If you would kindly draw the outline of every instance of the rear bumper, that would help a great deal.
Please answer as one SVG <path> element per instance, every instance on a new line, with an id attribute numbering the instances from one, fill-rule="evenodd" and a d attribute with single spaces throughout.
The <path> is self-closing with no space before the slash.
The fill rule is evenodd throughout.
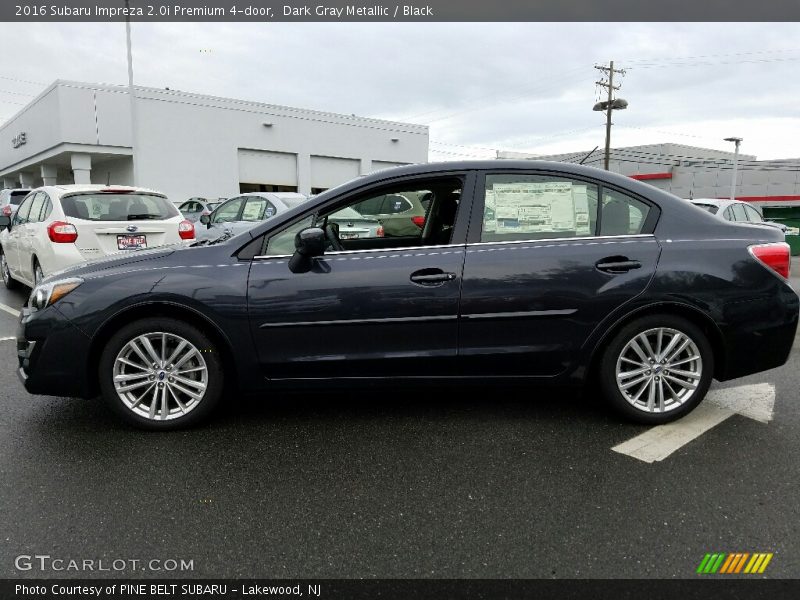
<path id="1" fill-rule="evenodd" d="M 800 300 L 797 294 L 786 284 L 776 295 L 749 302 L 726 305 L 725 322 L 729 324 L 723 332 L 725 344 L 725 360 L 723 369 L 717 371 L 716 378 L 721 381 L 732 379 L 764 371 L 784 365 L 789 358 L 798 328 L 798 316 L 800 312 Z"/>
<path id="2" fill-rule="evenodd" d="M 17 331 L 17 375 L 28 392 L 34 394 L 75 397 L 90 397 L 92 388 L 89 384 L 87 359 L 89 352 L 89 338 L 70 322 L 53 306 L 41 311 L 32 311 L 28 308 L 23 308 Z"/>

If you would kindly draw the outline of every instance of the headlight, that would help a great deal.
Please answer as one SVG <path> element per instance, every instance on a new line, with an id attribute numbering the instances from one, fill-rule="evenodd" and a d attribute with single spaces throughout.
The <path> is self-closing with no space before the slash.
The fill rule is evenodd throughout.
<path id="1" fill-rule="evenodd" d="M 29 301 L 29 306 L 38 310 L 43 309 L 59 300 L 83 283 L 83 279 L 79 278 L 69 278 L 54 281 L 36 286 L 32 292 Z"/>

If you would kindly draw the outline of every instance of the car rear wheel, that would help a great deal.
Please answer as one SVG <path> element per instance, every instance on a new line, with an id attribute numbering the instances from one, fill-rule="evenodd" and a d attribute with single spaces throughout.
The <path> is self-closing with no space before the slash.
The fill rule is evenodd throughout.
<path id="1" fill-rule="evenodd" d="M 714 371 L 713 353 L 709 341 L 701 329 L 686 319 L 671 315 L 653 315 L 636 320 L 622 328 L 607 346 L 600 362 L 600 382 L 604 396 L 616 410 L 631 420 L 648 424 L 659 424 L 673 421 L 689 413 L 702 401 L 708 390 Z"/>
<path id="2" fill-rule="evenodd" d="M 208 417 L 220 400 L 224 385 L 224 374 L 221 360 L 216 347 L 202 331 L 182 321 L 166 318 L 157 318 L 130 323 L 111 338 L 102 353 L 99 367 L 100 387 L 103 398 L 114 411 L 128 422 L 141 428 L 155 430 L 168 430 L 194 425 Z"/>
<path id="3" fill-rule="evenodd" d="M 2 275 L 3 283 L 7 289 L 15 289 L 20 285 L 17 281 L 12 278 L 6 258 L 5 253 L 0 250 L 0 272 Z"/>

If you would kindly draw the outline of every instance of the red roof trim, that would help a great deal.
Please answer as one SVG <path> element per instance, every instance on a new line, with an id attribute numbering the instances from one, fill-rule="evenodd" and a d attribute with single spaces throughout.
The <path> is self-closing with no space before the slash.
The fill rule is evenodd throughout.
<path id="1" fill-rule="evenodd" d="M 662 173 L 653 173 L 630 175 L 629 177 L 633 179 L 642 181 L 646 180 L 669 179 L 673 176 L 671 172 L 666 172 Z"/>

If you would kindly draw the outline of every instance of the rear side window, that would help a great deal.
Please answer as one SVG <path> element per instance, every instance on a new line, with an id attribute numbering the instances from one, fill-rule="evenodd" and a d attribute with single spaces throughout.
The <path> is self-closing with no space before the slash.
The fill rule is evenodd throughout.
<path id="1" fill-rule="evenodd" d="M 603 196 L 600 235 L 634 235 L 642 233 L 650 208 L 646 203 L 614 190 L 604 189 Z"/>
<path id="2" fill-rule="evenodd" d="M 740 222 L 744 222 L 748 221 L 747 213 L 746 215 L 744 205 L 740 204 L 735 204 L 731 206 L 731 208 L 733 214 L 734 220 Z"/>
<path id="3" fill-rule="evenodd" d="M 757 210 L 752 207 L 748 205 L 743 205 L 744 208 L 748 217 L 748 220 L 752 222 L 763 222 L 763 219 L 761 215 Z"/>
<path id="4" fill-rule="evenodd" d="M 97 194 L 82 194 L 66 196 L 61 199 L 61 203 L 66 216 L 83 220 L 102 221 L 165 220 L 179 215 L 177 208 L 165 197 L 146 194 L 127 194 L 99 193 Z"/>
<path id="5" fill-rule="evenodd" d="M 719 207 L 715 205 L 707 204 L 695 204 L 695 206 L 696 206 L 703 209 L 712 214 L 716 214 L 718 211 Z"/>
<path id="6" fill-rule="evenodd" d="M 481 242 L 530 240 L 553 238 L 590 236 L 594 234 L 597 219 L 598 187 L 590 183 L 557 176 L 516 174 L 512 175 L 486 175 L 484 215 Z"/>

